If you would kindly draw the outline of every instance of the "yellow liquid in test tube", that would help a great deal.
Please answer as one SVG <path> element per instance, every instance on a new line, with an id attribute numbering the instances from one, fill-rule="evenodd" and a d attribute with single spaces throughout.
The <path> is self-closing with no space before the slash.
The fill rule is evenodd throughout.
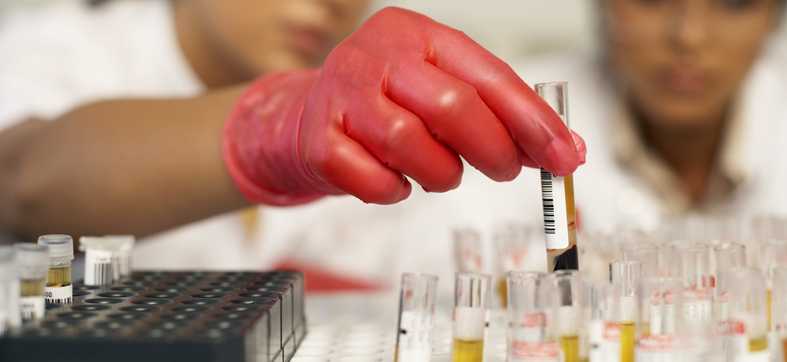
<path id="1" fill-rule="evenodd" d="M 496 291 L 498 295 L 501 305 L 502 308 L 507 308 L 507 286 L 506 277 L 501 277 L 497 284 Z"/>
<path id="2" fill-rule="evenodd" d="M 579 354 L 580 351 L 579 338 L 577 335 L 568 335 L 560 337 L 560 343 L 563 354 L 562 362 L 581 362 Z"/>
<path id="3" fill-rule="evenodd" d="M 483 362 L 483 347 L 484 345 L 483 340 L 477 340 L 467 341 L 459 339 L 454 339 L 453 343 L 452 362 Z"/>
<path id="4" fill-rule="evenodd" d="M 63 267 L 53 267 L 49 268 L 47 276 L 47 287 L 63 287 L 71 285 L 71 266 L 67 266 Z"/>
<path id="5" fill-rule="evenodd" d="M 749 352 L 759 352 L 768 350 L 768 340 L 767 336 L 761 336 L 763 337 L 759 337 L 751 339 L 750 339 L 748 344 L 749 350 Z"/>
<path id="6" fill-rule="evenodd" d="M 634 362 L 634 357 L 636 338 L 636 324 L 632 321 L 627 321 L 623 322 L 620 322 L 619 327 L 620 325 L 620 362 Z"/>
<path id="7" fill-rule="evenodd" d="M 573 175 L 568 175 L 564 177 L 566 197 L 566 201 L 568 225 L 569 245 L 576 245 L 576 216 L 574 194 Z"/>
<path id="8" fill-rule="evenodd" d="M 772 290 L 767 288 L 766 297 L 767 318 L 768 326 L 768 331 L 772 330 Z"/>

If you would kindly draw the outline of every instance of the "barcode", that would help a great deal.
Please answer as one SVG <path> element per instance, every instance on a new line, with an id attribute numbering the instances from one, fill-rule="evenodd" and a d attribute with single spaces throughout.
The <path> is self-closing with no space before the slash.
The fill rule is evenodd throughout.
<path id="1" fill-rule="evenodd" d="M 541 178 L 542 198 L 544 222 L 544 230 L 546 234 L 551 235 L 555 234 L 556 227 L 555 208 L 552 173 L 542 169 L 541 172 Z"/>
<path id="2" fill-rule="evenodd" d="M 111 284 L 113 280 L 113 269 L 111 263 L 95 263 L 92 268 L 88 268 L 88 272 L 85 277 L 85 284 L 95 286 Z"/>
<path id="3" fill-rule="evenodd" d="M 47 302 L 51 304 L 71 304 L 72 302 L 72 298 L 68 297 L 70 298 L 54 298 L 56 299 L 47 298 L 46 301 Z"/>

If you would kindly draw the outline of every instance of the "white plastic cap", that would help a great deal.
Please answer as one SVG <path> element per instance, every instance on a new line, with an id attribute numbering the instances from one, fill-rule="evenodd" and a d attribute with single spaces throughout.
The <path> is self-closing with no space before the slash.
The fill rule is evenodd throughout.
<path id="1" fill-rule="evenodd" d="M 38 245 L 48 246 L 49 251 L 50 264 L 55 263 L 64 263 L 72 261 L 74 259 L 73 248 L 73 240 L 71 236 L 59 234 L 42 235 L 38 239 Z"/>
<path id="2" fill-rule="evenodd" d="M 121 250 L 122 243 L 121 241 L 112 239 L 108 237 L 96 237 L 84 236 L 79 239 L 79 251 L 95 250 L 99 250 L 108 251 L 113 253 L 117 253 Z"/>
<path id="3" fill-rule="evenodd" d="M 19 277 L 23 279 L 38 279 L 45 278 L 47 273 L 49 262 L 49 255 L 47 247 L 40 245 L 29 243 L 20 243 L 13 245 L 16 252 L 16 260 Z"/>
<path id="4" fill-rule="evenodd" d="M 105 237 L 106 239 L 115 240 L 121 244 L 120 249 L 121 252 L 129 252 L 134 248 L 136 238 L 132 235 L 106 235 Z"/>

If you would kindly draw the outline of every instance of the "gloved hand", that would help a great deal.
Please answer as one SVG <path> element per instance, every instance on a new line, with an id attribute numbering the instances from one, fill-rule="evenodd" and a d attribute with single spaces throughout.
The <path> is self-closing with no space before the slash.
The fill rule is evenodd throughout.
<path id="1" fill-rule="evenodd" d="M 522 165 L 545 168 L 559 175 L 570 173 L 584 161 L 584 142 L 566 128 L 555 113 L 507 65 L 462 33 L 414 12 L 397 8 L 387 8 L 377 13 L 331 52 L 321 69 L 274 74 L 257 80 L 239 100 L 226 125 L 224 137 L 224 156 L 232 177 L 249 200 L 272 205 L 293 205 L 307 202 L 327 194 L 351 194 L 368 203 L 391 204 L 407 198 L 412 188 L 404 175 L 409 176 L 429 192 L 442 192 L 458 187 L 463 170 L 460 156 L 495 181 L 513 180 L 519 173 Z"/>

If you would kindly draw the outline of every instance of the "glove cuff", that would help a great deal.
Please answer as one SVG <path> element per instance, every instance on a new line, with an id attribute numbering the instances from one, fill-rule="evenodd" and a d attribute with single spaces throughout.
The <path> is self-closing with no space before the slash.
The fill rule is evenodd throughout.
<path id="1" fill-rule="evenodd" d="M 311 193 L 307 194 L 282 192 L 276 191 L 258 177 L 260 172 L 276 172 L 272 169 L 266 170 L 259 168 L 269 166 L 263 162 L 259 162 L 260 156 L 249 156 L 262 150 L 256 149 L 257 145 L 243 145 L 250 132 L 265 128 L 251 123 L 274 121 L 265 116 L 266 112 L 260 111 L 265 107 L 271 92 L 282 87 L 286 88 L 287 79 L 294 74 L 298 79 L 298 73 L 304 72 L 292 72 L 275 74 L 258 78 L 239 98 L 225 124 L 223 136 L 223 159 L 228 171 L 236 186 L 249 202 L 275 206 L 290 206 L 304 204 L 319 199 L 325 195 L 317 193 Z M 286 109 L 274 109 L 280 118 L 289 111 Z M 266 138 L 265 135 L 253 134 L 252 137 Z"/>

